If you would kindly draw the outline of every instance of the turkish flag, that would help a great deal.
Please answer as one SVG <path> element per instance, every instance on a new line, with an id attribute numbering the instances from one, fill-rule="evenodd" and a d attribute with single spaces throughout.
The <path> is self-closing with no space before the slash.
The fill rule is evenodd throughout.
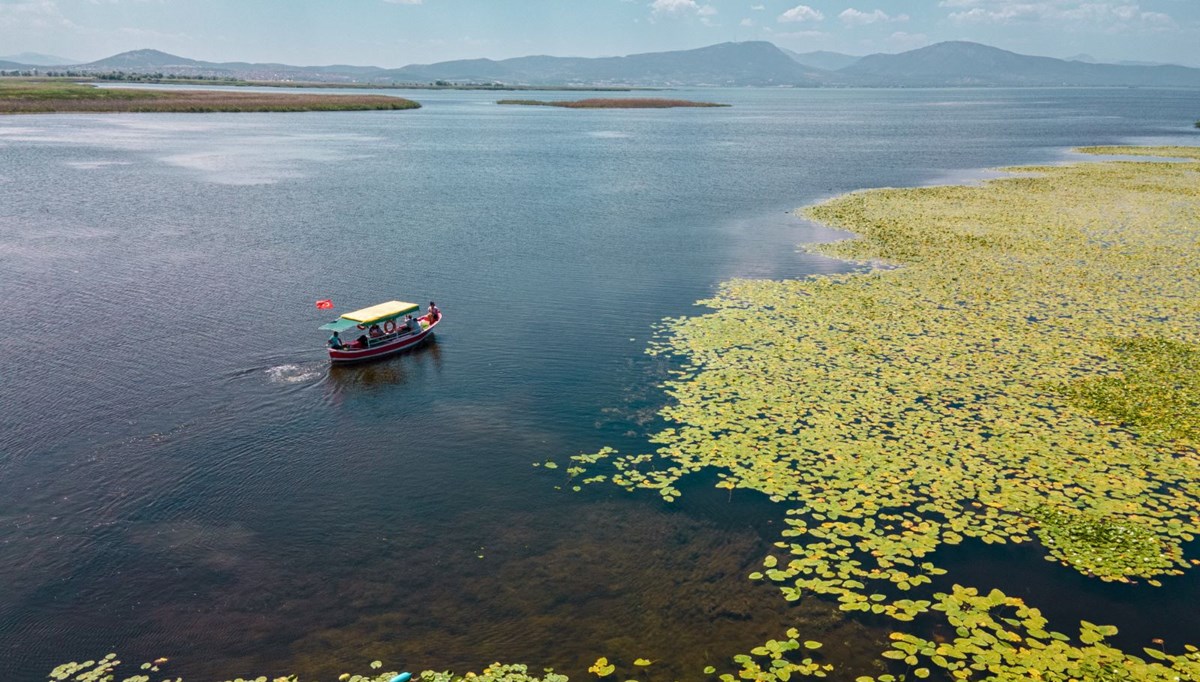
<path id="1" fill-rule="evenodd" d="M 334 305 L 331 299 L 325 299 L 316 301 L 316 309 L 333 309 Z"/>

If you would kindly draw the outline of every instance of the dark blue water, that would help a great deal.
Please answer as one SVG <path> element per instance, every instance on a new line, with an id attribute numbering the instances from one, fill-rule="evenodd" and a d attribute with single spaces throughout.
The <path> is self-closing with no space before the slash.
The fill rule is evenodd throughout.
<path id="1" fill-rule="evenodd" d="M 418 111 L 295 114 L 32 116 L 0 119 L 0 296 L 8 323 L 0 345 L 0 673 L 4 679 L 36 679 L 56 663 L 120 650 L 126 660 L 172 656 L 171 674 L 222 676 L 344 670 L 380 657 L 395 667 L 477 669 L 499 658 L 580 672 L 597 656 L 655 658 L 663 675 L 694 675 L 692 660 L 720 663 L 799 622 L 839 662 L 879 650 L 881 634 L 812 599 L 789 607 L 770 588 L 745 581 L 771 540 L 769 505 L 739 493 L 731 499 L 702 485 L 676 507 L 599 489 L 570 494 L 564 474 L 531 467 L 533 462 L 610 445 L 645 452 L 665 367 L 642 353 L 656 321 L 696 310 L 691 304 L 731 277 L 792 277 L 844 269 L 840 263 L 794 252 L 794 244 L 837 236 L 787 214 L 800 205 L 859 188 L 947 181 L 996 165 L 1061 161 L 1070 146 L 1130 142 L 1200 143 L 1191 125 L 1200 109 L 1195 90 L 721 90 L 678 94 L 734 104 L 730 109 L 597 111 L 495 106 L 495 93 L 420 91 Z M 318 325 L 330 318 L 312 303 L 332 297 L 339 313 L 392 298 L 438 303 L 447 316 L 432 344 L 409 355 L 361 368 L 327 368 Z M 1200 618 L 1193 613 L 1171 627 L 1200 640 Z"/>

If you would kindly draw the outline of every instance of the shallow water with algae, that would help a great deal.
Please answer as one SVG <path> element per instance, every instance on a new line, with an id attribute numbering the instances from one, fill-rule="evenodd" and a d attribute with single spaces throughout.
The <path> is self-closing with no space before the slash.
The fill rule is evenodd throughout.
<path id="1" fill-rule="evenodd" d="M 822 362 L 736 370 L 703 390 L 721 407 L 704 418 L 737 419 L 748 425 L 716 440 L 748 462 L 728 469 L 694 452 L 668 503 L 608 486 L 576 486 L 565 463 L 557 471 L 529 465 L 610 444 L 623 452 L 651 452 L 646 437 L 702 443 L 704 425 L 663 437 L 664 426 L 689 419 L 674 357 L 643 354 L 652 328 L 731 278 L 795 278 L 863 269 L 793 245 L 845 235 L 789 213 L 794 207 L 853 190 L 974 176 L 974 168 L 1062 161 L 1075 145 L 1194 140 L 1191 91 L 1065 90 L 697 91 L 683 96 L 735 105 L 711 110 L 563 111 L 496 107 L 488 93 L 421 93 L 422 110 L 371 114 L 29 116 L 0 122 L 0 290 L 17 327 L 2 339 L 8 361 L 0 398 L 0 672 L 8 679 L 36 678 L 64 660 L 86 660 L 117 648 L 128 661 L 172 658 L 168 673 L 199 679 L 292 672 L 325 679 L 372 659 L 391 667 L 477 670 L 496 659 L 549 666 L 583 677 L 602 655 L 623 674 L 692 680 L 737 668 L 736 655 L 767 659 L 803 651 L 834 679 L 886 674 L 882 668 L 898 615 L 913 615 L 910 634 L 935 641 L 955 636 L 918 605 L 968 573 L 985 600 L 992 585 L 1041 609 L 1064 632 L 1081 618 L 1121 628 L 1114 640 L 1165 637 L 1170 655 L 1197 633 L 1191 522 L 1176 513 L 1190 497 L 1161 408 L 1134 428 L 1100 428 L 1155 394 L 1156 377 L 1193 361 L 1169 320 L 1192 310 L 1184 297 L 1130 309 L 1103 295 L 1105 285 L 1142 293 L 1170 278 L 1137 270 L 1148 258 L 1118 229 L 1063 248 L 1118 243 L 1123 268 L 1092 279 L 1082 265 L 1068 263 L 1069 300 L 1050 297 L 1024 323 L 1011 305 L 987 306 L 1026 285 L 986 276 L 960 284 L 963 304 L 947 305 L 946 320 L 985 311 L 991 337 L 903 327 L 903 311 L 868 284 L 915 267 L 858 276 L 862 289 L 842 340 L 859 337 L 856 348 L 718 312 L 733 327 L 701 330 L 688 340 L 716 353 L 735 331 L 764 330 L 778 349 L 814 351 Z M 360 368 L 326 368 L 313 300 L 332 297 L 341 311 L 393 297 L 433 300 L 448 314 L 435 342 L 406 357 Z M 856 425 L 870 458 L 833 438 L 789 445 L 786 457 L 752 455 L 761 421 L 858 360 L 908 357 L 855 384 L 867 404 L 833 396 L 806 415 L 827 431 L 840 418 Z M 1105 440 L 1136 443 L 1143 458 L 1117 458 L 1068 483 L 1058 475 L 1065 464 L 1029 457 L 1018 472 L 1009 458 L 972 462 L 969 474 L 951 456 L 957 446 L 1020 453 L 1031 446 L 1030 422 L 1062 423 L 1089 435 L 1072 458 L 1085 462 Z M 988 401 L 1021 401 L 1026 384 L 998 389 L 986 371 L 1003 357 L 1032 366 L 1055 338 L 1085 338 L 1085 348 L 1026 380 L 1046 401 L 1002 431 L 978 428 L 998 408 Z M 877 416 L 893 399 L 886 382 L 902 377 L 917 408 L 940 416 L 927 436 Z M 956 240 L 1027 264 L 1040 258 L 1018 238 L 965 230 Z M 832 479 L 854 470 L 866 488 L 810 482 L 814 494 L 803 509 L 789 478 L 797 460 Z M 823 284 L 738 280 L 722 291 L 784 297 Z M 929 347 L 897 335 L 885 349 L 854 331 L 877 319 L 926 336 Z M 878 551 L 864 575 L 839 576 L 847 536 Z M 785 392 L 739 403 L 731 399 L 757 377 Z M 1121 556 L 1130 537 L 1163 550 L 1134 565 Z M 1151 354 L 1129 332 L 1145 315 L 1157 320 Z M 849 579 L 873 587 L 821 592 L 797 581 Z M 1082 296 L 1104 309 L 1094 326 L 1071 317 Z M 916 441 L 947 471 L 899 454 Z M 1046 341 L 1004 336 L 1022 323 L 1046 331 Z M 720 356 L 750 359 L 759 332 Z M 1150 388 L 1127 390 L 1104 380 L 1139 375 Z M 1151 217 L 1134 202 L 1123 208 L 1129 226 Z M 869 530 L 849 502 L 878 507 Z M 942 392 L 944 378 L 973 377 L 966 389 Z M 912 261 L 919 253 L 840 253 Z M 1113 552 L 1075 557 L 1103 537 Z M 1166 229 L 1153 246 L 1179 259 Z M 791 544 L 810 546 L 823 557 L 792 556 Z M 1127 475 L 1149 471 L 1162 490 Z"/>

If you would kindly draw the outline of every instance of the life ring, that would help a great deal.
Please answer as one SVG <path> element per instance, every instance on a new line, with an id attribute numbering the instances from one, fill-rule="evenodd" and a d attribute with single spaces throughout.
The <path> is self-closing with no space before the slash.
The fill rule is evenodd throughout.
<path id="1" fill-rule="evenodd" d="M 359 330 L 365 330 L 367 327 L 363 324 L 358 324 L 356 325 Z"/>
<path id="2" fill-rule="evenodd" d="M 383 329 L 386 334 L 390 334 L 395 332 L 396 328 L 395 320 L 388 319 L 384 324 Z"/>

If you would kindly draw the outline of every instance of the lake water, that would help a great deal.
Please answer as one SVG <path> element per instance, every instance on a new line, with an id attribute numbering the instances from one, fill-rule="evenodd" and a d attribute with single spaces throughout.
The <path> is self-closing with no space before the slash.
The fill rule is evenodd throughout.
<path id="1" fill-rule="evenodd" d="M 0 400 L 0 678 L 37 680 L 55 664 L 119 651 L 127 662 L 171 656 L 168 672 L 197 680 L 295 671 L 324 677 L 382 658 L 390 668 L 476 670 L 497 659 L 580 674 L 597 656 L 654 658 L 659 675 L 695 678 L 698 660 L 717 665 L 796 624 L 855 675 L 883 645 L 886 624 L 846 619 L 829 604 L 810 599 L 788 606 L 770 587 L 745 580 L 775 536 L 780 510 L 746 492 L 717 492 L 701 479 L 675 505 L 594 486 L 573 494 L 564 475 L 531 464 L 613 444 L 624 452 L 648 451 L 666 363 L 643 355 L 656 321 L 697 311 L 692 304 L 730 277 L 794 277 L 846 269 L 841 263 L 795 252 L 795 244 L 839 235 L 788 215 L 795 208 L 848 190 L 972 179 L 991 166 L 1063 161 L 1076 144 L 1199 143 L 1200 92 L 1177 90 L 748 90 L 678 91 L 680 97 L 732 103 L 731 109 L 587 111 L 496 106 L 497 92 L 400 91 L 426 105 L 418 111 L 275 114 L 21 116 L 0 119 L 0 295 L 6 315 Z M 1174 640 L 1200 642 L 1197 579 L 1189 574 L 1158 590 L 1098 586 L 1042 562 L 1039 551 L 956 549 L 951 576 L 1024 594 L 1054 617 L 1116 622 L 1132 646 L 1168 626 Z M 438 303 L 446 315 L 433 343 L 411 354 L 363 367 L 328 368 L 317 326 L 333 317 L 312 304 L 325 297 L 343 312 L 391 298 Z"/>

